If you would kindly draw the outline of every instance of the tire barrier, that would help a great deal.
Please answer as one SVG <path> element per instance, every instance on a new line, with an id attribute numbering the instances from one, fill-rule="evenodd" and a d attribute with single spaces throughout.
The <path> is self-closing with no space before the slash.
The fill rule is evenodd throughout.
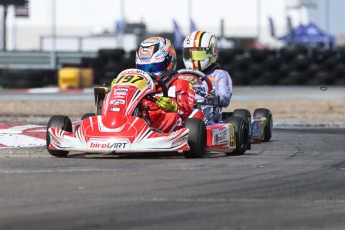
<path id="1" fill-rule="evenodd" d="M 273 50 L 245 49 L 239 48 L 219 50 L 218 61 L 221 66 L 230 73 L 234 85 L 338 85 L 345 85 L 345 48 L 336 50 L 327 50 L 319 48 L 294 47 Z M 93 73 L 93 84 L 100 85 L 109 85 L 114 78 L 123 70 L 129 68 L 135 68 L 135 50 L 127 52 L 121 49 L 100 49 L 97 53 L 97 57 L 82 57 L 79 64 L 67 64 L 62 63 L 62 67 L 68 67 L 91 68 Z M 47 85 L 58 85 L 57 71 L 40 69 L 4 69 L 0 71 L 0 86 L 7 88 L 22 88 L 43 87 Z M 182 49 L 177 49 L 177 69 L 184 68 L 182 53 Z"/>
<path id="2" fill-rule="evenodd" d="M 2 69 L 0 79 L 0 85 L 4 88 L 11 88 L 20 89 L 25 88 L 38 88 L 52 85 L 56 85 L 56 71 L 47 69 Z"/>
<path id="3" fill-rule="evenodd" d="M 233 80 L 234 85 L 326 85 L 344 85 L 345 79 L 345 49 L 332 50 L 328 50 L 316 48 L 300 47 L 293 47 L 289 48 L 284 48 L 277 50 L 245 50 L 232 56 L 230 51 L 219 51 L 218 61 L 224 69 L 229 72 Z"/>

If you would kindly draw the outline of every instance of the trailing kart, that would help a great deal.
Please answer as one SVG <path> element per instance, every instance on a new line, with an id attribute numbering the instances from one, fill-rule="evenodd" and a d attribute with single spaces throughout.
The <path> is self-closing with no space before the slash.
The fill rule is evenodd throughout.
<path id="1" fill-rule="evenodd" d="M 116 83 L 108 93 L 102 98 L 103 104 L 100 115 L 88 114 L 84 115 L 82 120 L 72 122 L 67 116 L 59 115 L 51 117 L 48 123 L 46 140 L 48 152 L 53 156 L 64 157 L 70 152 L 112 153 L 117 154 L 126 154 L 142 152 L 183 152 L 186 158 L 202 157 L 208 151 L 212 151 L 223 152 L 227 154 L 243 154 L 247 149 L 247 143 L 249 132 L 249 125 L 247 120 L 235 116 L 227 118 L 224 122 L 206 126 L 204 120 L 191 117 L 186 120 L 184 126 L 178 130 L 168 133 L 164 133 L 151 127 L 149 115 L 146 108 L 140 104 L 143 98 L 154 98 L 151 96 L 157 93 L 154 81 L 158 83 L 162 89 L 164 97 L 168 95 L 166 86 L 160 78 L 137 69 L 128 69 L 120 73 L 117 77 Z M 98 102 L 96 99 L 96 106 Z"/>
<path id="2" fill-rule="evenodd" d="M 219 103 L 219 97 L 210 80 L 206 76 L 203 72 L 195 70 L 186 69 L 178 70 L 178 73 L 186 75 L 183 77 L 191 81 L 196 81 L 196 84 L 192 85 L 196 88 L 195 91 L 197 92 L 201 90 L 196 89 L 202 85 L 202 81 L 205 81 L 207 85 L 207 89 L 200 93 L 201 97 L 196 102 L 196 107 L 202 110 L 205 116 L 204 120 L 205 124 L 211 124 L 215 122 L 217 123 L 226 122 L 231 117 L 239 117 L 248 122 L 249 126 L 249 133 L 247 142 L 248 144 L 247 148 L 248 150 L 252 147 L 250 145 L 251 141 L 258 142 L 267 142 L 272 138 L 273 119 L 272 114 L 270 110 L 265 108 L 259 108 L 255 109 L 252 118 L 250 111 L 246 109 L 236 109 L 232 112 L 221 112 L 218 105 Z"/>

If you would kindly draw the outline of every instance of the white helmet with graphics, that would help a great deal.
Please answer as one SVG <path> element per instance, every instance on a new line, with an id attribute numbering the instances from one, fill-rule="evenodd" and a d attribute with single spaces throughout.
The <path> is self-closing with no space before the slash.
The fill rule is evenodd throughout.
<path id="1" fill-rule="evenodd" d="M 202 71 L 206 69 L 215 63 L 218 55 L 218 51 L 217 38 L 212 33 L 201 31 L 195 31 L 187 36 L 184 41 L 183 46 L 183 58 L 184 64 L 186 68 L 191 69 Z"/>

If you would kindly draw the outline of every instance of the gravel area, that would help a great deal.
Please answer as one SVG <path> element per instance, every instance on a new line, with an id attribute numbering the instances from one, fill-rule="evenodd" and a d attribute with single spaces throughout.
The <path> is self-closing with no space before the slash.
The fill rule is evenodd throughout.
<path id="1" fill-rule="evenodd" d="M 256 108 L 265 107 L 272 111 L 274 120 L 276 125 L 292 124 L 297 125 L 340 126 L 345 126 L 345 88 L 339 88 L 329 89 L 328 92 L 322 92 L 317 88 L 294 88 L 290 89 L 282 88 L 260 88 L 241 87 L 234 89 L 234 96 L 229 107 L 224 111 L 231 111 L 238 108 L 244 108 L 249 110 L 253 113 Z M 69 116 L 73 119 L 78 119 L 85 113 L 94 112 L 95 109 L 93 100 L 56 100 L 34 99 L 8 99 L 4 100 L 0 100 L 0 122 L 20 122 L 40 124 L 46 124 L 50 116 L 58 114 L 64 114 Z"/>

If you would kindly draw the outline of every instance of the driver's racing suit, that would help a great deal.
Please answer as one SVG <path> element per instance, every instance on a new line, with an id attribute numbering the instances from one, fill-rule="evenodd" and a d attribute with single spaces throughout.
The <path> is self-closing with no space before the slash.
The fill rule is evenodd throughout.
<path id="1" fill-rule="evenodd" d="M 173 76 L 171 80 L 167 83 L 168 93 L 169 98 L 177 103 L 178 107 L 177 112 L 165 112 L 156 105 L 156 103 L 143 98 L 142 105 L 148 108 L 149 118 L 151 123 L 151 127 L 155 128 L 163 132 L 170 132 L 182 126 L 187 117 L 192 113 L 195 101 L 195 93 L 189 81 L 179 78 L 179 73 L 178 75 Z M 163 96 L 159 93 L 154 96 Z"/>
<path id="2" fill-rule="evenodd" d="M 219 122 L 221 119 L 222 108 L 229 106 L 231 97 L 232 97 L 232 80 L 228 72 L 224 70 L 220 69 L 220 65 L 218 63 L 214 63 L 213 65 L 203 71 L 202 72 L 206 74 L 211 81 L 214 89 L 215 89 L 215 94 L 219 96 L 219 101 L 217 106 L 216 107 L 216 111 L 213 111 L 213 108 L 210 106 L 204 106 L 203 105 L 202 110 L 207 118 L 209 116 L 212 114 L 212 115 L 213 116 L 209 118 L 214 122 Z M 203 82 L 203 87 L 204 85 L 206 92 L 208 88 L 206 82 Z M 197 95 L 196 98 L 198 97 Z"/>

